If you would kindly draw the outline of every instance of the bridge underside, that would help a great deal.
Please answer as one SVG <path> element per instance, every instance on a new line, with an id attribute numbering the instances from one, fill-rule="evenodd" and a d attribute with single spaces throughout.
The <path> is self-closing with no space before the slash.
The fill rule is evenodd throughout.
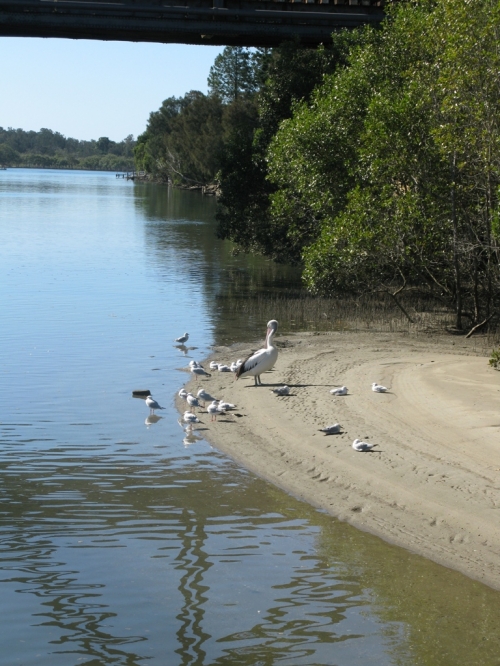
<path id="1" fill-rule="evenodd" d="M 367 23 L 377 24 L 384 18 L 383 0 L 306 0 L 300 3 L 287 0 L 144 0 L 0 0 L 0 36 L 46 37 L 144 42 L 251 46 L 276 46 L 286 40 L 297 38 L 307 47 L 330 42 L 332 32 L 344 28 L 351 28 Z"/>

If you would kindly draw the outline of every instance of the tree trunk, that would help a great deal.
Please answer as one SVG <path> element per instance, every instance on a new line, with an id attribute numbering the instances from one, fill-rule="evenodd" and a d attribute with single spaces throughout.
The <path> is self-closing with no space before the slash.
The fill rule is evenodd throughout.
<path id="1" fill-rule="evenodd" d="M 456 210 L 456 194 L 455 187 L 456 165 L 456 155 L 454 152 L 451 164 L 451 214 L 453 233 L 453 259 L 455 278 L 455 288 L 456 292 L 455 296 L 456 318 L 456 328 L 461 331 L 462 328 L 462 300 L 461 279 L 458 255 L 458 234 Z"/>

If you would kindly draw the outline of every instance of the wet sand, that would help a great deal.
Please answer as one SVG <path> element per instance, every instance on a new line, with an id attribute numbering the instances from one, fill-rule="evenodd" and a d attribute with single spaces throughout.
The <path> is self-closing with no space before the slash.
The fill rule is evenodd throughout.
<path id="1" fill-rule="evenodd" d="M 233 373 L 213 373 L 211 378 L 190 380 L 187 388 L 194 393 L 202 386 L 213 395 L 237 404 L 236 410 L 212 423 L 207 413 L 199 413 L 201 434 L 218 448 L 254 472 L 296 496 L 357 527 L 463 573 L 500 590 L 500 373 L 489 367 L 486 355 L 475 352 L 474 342 L 448 336 L 433 338 L 400 336 L 396 334 L 330 333 L 321 335 L 299 334 L 277 339 L 283 344 L 274 370 L 261 376 L 265 386 L 254 387 L 254 378 L 235 380 Z M 215 349 L 213 358 L 225 364 L 261 346 L 257 344 Z M 377 445 L 372 453 L 358 453 L 350 446 L 357 437 Z M 325 436 L 317 429 L 336 422 L 342 425 L 342 434 Z M 269 389 L 286 383 L 291 389 L 289 397 L 277 397 Z M 333 397 L 329 390 L 342 384 L 348 387 L 348 395 Z M 379 394 L 371 391 L 372 381 L 390 387 L 390 392 Z"/>

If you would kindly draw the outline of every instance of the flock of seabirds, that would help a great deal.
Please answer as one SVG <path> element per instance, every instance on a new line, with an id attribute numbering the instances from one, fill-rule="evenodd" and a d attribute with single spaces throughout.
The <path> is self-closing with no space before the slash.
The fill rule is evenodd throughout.
<path id="1" fill-rule="evenodd" d="M 261 375 L 274 367 L 278 357 L 278 349 L 273 343 L 278 327 L 278 321 L 270 320 L 267 325 L 267 329 L 264 347 L 252 353 L 244 360 L 239 359 L 229 365 L 218 363 L 212 360 L 209 367 L 213 371 L 234 373 L 236 379 L 248 377 L 254 377 L 254 386 L 262 386 Z M 211 421 L 216 421 L 218 415 L 224 414 L 235 409 L 236 405 L 215 398 L 202 388 L 198 391 L 196 396 L 182 388 L 177 395 L 189 405 L 190 409 L 185 411 L 181 421 L 191 428 L 200 421 L 194 412 L 195 408 L 205 408 L 207 413 L 211 415 Z M 197 377 L 210 377 L 211 373 L 207 372 L 201 364 L 192 359 L 189 364 L 190 372 Z M 360 452 L 369 452 L 377 445 L 355 439 L 352 444 L 353 449 Z M 341 426 L 338 422 L 318 430 L 326 435 L 337 434 L 341 433 Z M 165 409 L 149 394 L 145 401 L 150 410 L 150 415 L 154 415 L 155 410 Z M 290 388 L 285 385 L 270 390 L 278 396 L 289 396 Z M 348 391 L 346 385 L 330 390 L 331 395 L 342 396 L 347 395 Z M 388 392 L 388 388 L 374 382 L 371 387 L 373 392 L 380 393 Z M 175 339 L 176 343 L 183 345 L 189 340 L 188 332 L 183 335 Z"/>

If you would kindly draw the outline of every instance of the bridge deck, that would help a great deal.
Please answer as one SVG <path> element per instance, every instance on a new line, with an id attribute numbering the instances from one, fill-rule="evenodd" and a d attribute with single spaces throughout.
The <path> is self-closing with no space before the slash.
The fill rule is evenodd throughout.
<path id="1" fill-rule="evenodd" d="M 329 41 L 332 32 L 341 28 L 350 28 L 366 23 L 379 23 L 384 17 L 383 0 L 304 0 L 297 2 L 288 0 L 72 0 L 0 0 L 0 36 L 50 37 L 147 42 L 255 46 L 275 46 L 288 39 L 298 37 L 303 45 L 314 46 Z"/>

